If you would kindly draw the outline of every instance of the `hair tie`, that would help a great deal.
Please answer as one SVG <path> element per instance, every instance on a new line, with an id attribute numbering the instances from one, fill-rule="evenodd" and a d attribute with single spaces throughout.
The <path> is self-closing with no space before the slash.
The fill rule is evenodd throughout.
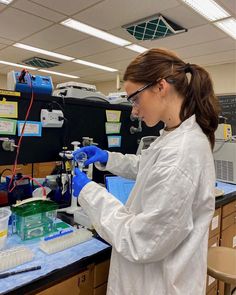
<path id="1" fill-rule="evenodd" d="M 184 72 L 187 73 L 191 73 L 192 71 L 191 64 L 190 63 L 186 63 L 184 67 Z"/>

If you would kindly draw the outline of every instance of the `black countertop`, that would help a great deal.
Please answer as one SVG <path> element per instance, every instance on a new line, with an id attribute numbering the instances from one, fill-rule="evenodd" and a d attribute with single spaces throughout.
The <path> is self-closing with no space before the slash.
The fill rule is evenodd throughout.
<path id="1" fill-rule="evenodd" d="M 229 193 L 224 195 L 220 197 L 218 197 L 216 198 L 215 207 L 216 209 L 220 208 L 220 207 L 225 205 L 235 200 L 236 200 L 236 190 L 235 192 Z"/>

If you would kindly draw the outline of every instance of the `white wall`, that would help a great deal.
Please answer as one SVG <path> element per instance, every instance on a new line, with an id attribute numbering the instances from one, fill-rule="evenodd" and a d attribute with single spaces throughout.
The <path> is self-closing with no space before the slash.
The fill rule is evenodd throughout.
<path id="1" fill-rule="evenodd" d="M 110 92 L 125 91 L 123 85 L 122 81 L 120 84 L 121 89 L 119 90 L 117 90 L 116 79 L 115 79 L 111 81 L 95 83 L 96 86 L 98 91 L 102 92 L 103 94 L 108 95 L 109 93 Z"/>
<path id="2" fill-rule="evenodd" d="M 7 87 L 7 75 L 0 74 L 0 89 L 6 89 Z"/>
<path id="3" fill-rule="evenodd" d="M 212 78 L 214 86 L 215 93 L 218 95 L 221 94 L 235 94 L 236 92 L 236 63 L 231 63 L 233 64 L 224 64 L 205 67 L 206 69 L 210 74 Z M 112 92 L 116 91 L 116 81 L 114 80 L 115 81 L 101 82 L 96 84 L 97 90 L 101 91 L 102 92 L 106 95 L 110 92 Z M 122 89 L 121 87 L 121 91 L 124 91 L 123 84 L 121 83 Z"/>
<path id="4" fill-rule="evenodd" d="M 210 74 L 212 78 L 214 86 L 215 93 L 218 94 L 235 94 L 236 92 L 236 63 L 231 63 L 233 64 L 224 64 L 206 67 L 206 69 Z"/>

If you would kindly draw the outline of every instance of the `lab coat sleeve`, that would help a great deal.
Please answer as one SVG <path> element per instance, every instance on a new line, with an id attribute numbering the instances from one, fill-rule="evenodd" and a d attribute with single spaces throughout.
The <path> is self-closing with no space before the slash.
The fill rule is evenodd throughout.
<path id="1" fill-rule="evenodd" d="M 138 214 L 133 214 L 114 197 L 103 188 L 93 182 L 86 185 L 81 192 L 78 200 L 80 204 L 87 213 L 99 235 L 112 245 L 118 253 L 130 261 L 141 263 L 147 263 L 162 260 L 175 249 L 186 238 L 193 228 L 193 224 L 191 207 L 193 200 L 193 187 L 191 179 L 176 167 L 156 167 L 147 178 L 146 187 L 142 192 L 142 212 Z"/>
<path id="2" fill-rule="evenodd" d="M 133 154 L 127 154 L 123 155 L 122 153 L 110 152 L 108 152 L 108 161 L 106 165 L 105 166 L 101 164 L 98 162 L 95 163 L 96 168 L 103 171 L 108 171 L 116 175 L 126 178 L 132 179 L 136 179 L 137 174 L 138 172 L 140 157 Z"/>

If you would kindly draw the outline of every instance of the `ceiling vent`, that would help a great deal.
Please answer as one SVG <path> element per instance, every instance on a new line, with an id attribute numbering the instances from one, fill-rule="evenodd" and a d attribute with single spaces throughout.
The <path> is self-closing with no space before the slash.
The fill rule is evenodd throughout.
<path id="1" fill-rule="evenodd" d="M 51 60 L 45 59 L 38 57 L 34 57 L 27 59 L 22 62 L 24 63 L 31 66 L 39 68 L 49 68 L 57 66 L 61 64 L 60 62 L 56 62 Z"/>
<path id="2" fill-rule="evenodd" d="M 138 40 L 153 40 L 185 32 L 188 30 L 174 23 L 161 15 L 157 15 L 144 19 L 140 20 L 134 23 L 123 26 L 124 29 Z"/>

